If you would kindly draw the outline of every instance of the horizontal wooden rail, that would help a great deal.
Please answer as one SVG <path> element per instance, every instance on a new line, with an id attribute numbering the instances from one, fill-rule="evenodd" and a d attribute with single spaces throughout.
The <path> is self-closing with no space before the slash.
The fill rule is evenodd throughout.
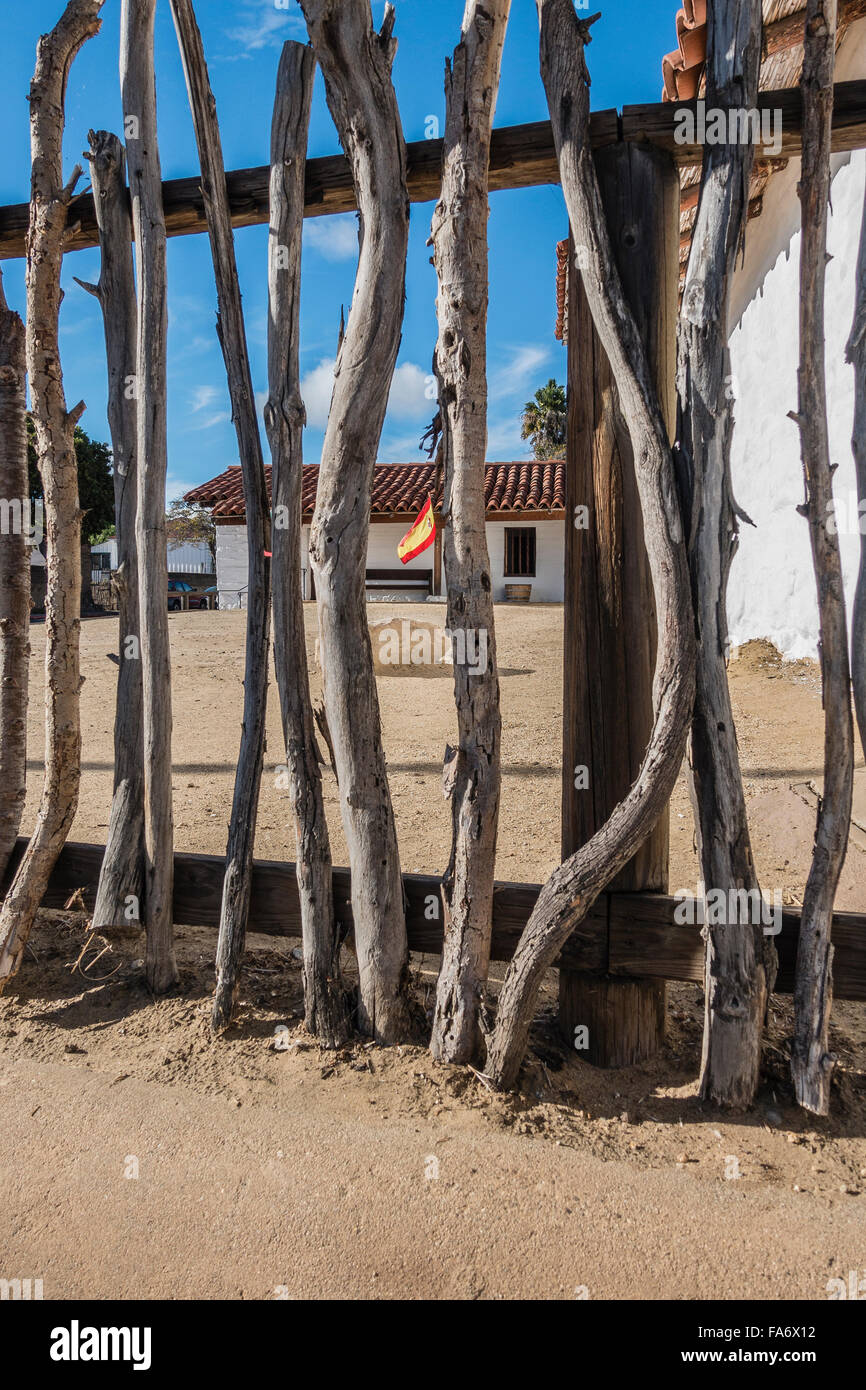
<path id="1" fill-rule="evenodd" d="M 673 919 L 678 900 L 660 894 L 604 894 L 566 945 L 556 964 L 575 971 L 701 983 L 704 977 L 704 946 L 699 927 L 677 925 Z M 175 855 L 174 919 L 179 924 L 217 929 L 220 913 L 225 860 L 216 856 L 180 853 Z M 257 861 L 254 867 L 250 930 L 272 936 L 300 936 L 300 910 L 294 864 L 287 862 Z M 833 924 L 834 994 L 839 999 L 866 1000 L 866 914 L 836 913 Z M 104 847 L 69 842 L 61 852 L 43 906 L 61 909 L 77 889 L 82 889 L 86 905 L 92 909 Z M 510 960 L 539 893 L 540 886 L 500 882 L 495 886 L 492 958 L 501 962 Z M 442 923 L 428 918 L 429 899 L 439 904 L 440 879 L 430 875 L 404 874 L 409 946 L 414 952 L 439 953 L 442 943 Z M 780 959 L 777 993 L 792 994 L 800 913 L 786 909 L 781 934 L 776 938 Z M 337 917 L 348 927 L 351 923 L 349 870 L 335 867 L 333 874 Z M 4 892 L 27 843 L 20 838 L 7 872 Z"/>
<path id="2" fill-rule="evenodd" d="M 549 121 L 495 129 L 491 146 L 490 189 L 496 191 L 559 183 L 559 173 Z M 663 103 L 625 107 L 621 116 L 615 109 L 596 112 L 591 116 L 591 140 L 596 149 L 622 140 L 649 143 L 668 150 L 681 167 L 701 163 L 702 146 L 676 143 L 677 113 L 692 104 Z M 350 169 L 343 154 L 308 160 L 306 168 L 305 216 L 312 217 L 355 211 L 355 202 Z M 264 166 L 226 174 L 233 225 L 240 227 L 266 223 L 269 211 L 269 169 Z M 836 153 L 866 146 L 866 80 L 837 84 L 835 91 L 833 148 Z M 207 230 L 199 176 L 164 182 L 163 198 L 168 236 L 198 234 Z M 440 195 L 442 140 L 426 140 L 408 144 L 408 183 L 411 202 L 427 202 Z M 801 149 L 802 105 L 799 87 L 760 94 L 760 108 L 782 112 L 783 156 L 797 155 Z M 0 261 L 25 256 L 29 204 L 0 206 Z M 67 253 L 99 244 L 92 194 L 84 193 L 75 199 L 70 214 L 70 233 L 65 244 Z"/>
<path id="3" fill-rule="evenodd" d="M 676 138 L 678 113 L 684 110 L 696 110 L 697 102 L 625 106 L 621 119 L 621 136 L 624 141 L 651 144 L 668 151 L 681 168 L 702 163 L 703 147 L 699 144 L 678 144 Z M 833 133 L 832 148 L 835 153 L 847 152 L 866 146 L 866 80 L 835 84 L 834 93 Z M 759 94 L 758 108 L 763 112 L 779 113 L 779 125 L 782 135 L 782 149 L 772 151 L 773 157 L 786 158 L 800 156 L 802 145 L 802 95 L 799 86 Z M 758 145 L 758 155 L 770 154 Z"/>

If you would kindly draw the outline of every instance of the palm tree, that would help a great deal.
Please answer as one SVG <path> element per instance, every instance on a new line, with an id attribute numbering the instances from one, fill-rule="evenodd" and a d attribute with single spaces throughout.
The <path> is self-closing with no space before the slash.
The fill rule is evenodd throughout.
<path id="1" fill-rule="evenodd" d="M 551 378 L 547 385 L 540 388 L 532 401 L 527 402 L 522 413 L 522 425 L 521 438 L 530 440 L 535 459 L 549 459 L 561 457 L 565 449 L 567 426 L 566 389 Z"/>

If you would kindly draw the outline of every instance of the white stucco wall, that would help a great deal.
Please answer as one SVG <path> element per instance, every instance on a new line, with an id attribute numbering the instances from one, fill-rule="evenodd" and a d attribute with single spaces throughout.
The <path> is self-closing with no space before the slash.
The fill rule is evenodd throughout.
<path id="1" fill-rule="evenodd" d="M 795 511 L 805 497 L 798 428 L 787 413 L 797 408 L 797 371 L 799 352 L 800 203 L 796 191 L 801 161 L 794 160 L 769 181 L 761 217 L 748 225 L 745 257 L 732 288 L 731 354 L 736 396 L 732 470 L 736 499 L 756 524 L 742 527 L 740 545 L 731 573 L 728 607 L 731 641 L 735 646 L 753 638 L 768 638 L 787 658 L 817 657 L 818 613 L 807 522 Z M 842 517 L 856 511 L 855 474 L 851 447 L 854 377 L 843 356 L 853 317 L 855 280 L 866 177 L 866 151 L 835 157 L 828 247 L 832 257 L 826 276 L 826 357 L 831 456 L 837 466 L 835 493 Z M 838 57 L 837 82 L 866 76 L 866 20 L 851 28 Z M 839 526 L 849 618 L 859 559 L 859 532 Z"/>
<path id="2" fill-rule="evenodd" d="M 524 523 L 536 528 L 536 577 L 524 581 L 532 584 L 532 602 L 562 602 L 564 586 L 564 520 L 542 520 Z M 248 572 L 246 527 L 242 525 L 221 525 L 216 527 L 217 580 L 221 608 L 238 607 L 237 590 L 246 588 Z M 402 568 L 397 557 L 397 545 L 408 527 L 402 523 L 372 523 L 370 530 L 367 565 L 369 569 L 430 570 L 434 568 L 433 546 Z M 504 531 L 506 526 L 520 526 L 519 522 L 489 522 L 487 530 L 495 601 L 505 600 L 505 583 L 510 582 L 504 574 Z M 309 526 L 302 530 L 302 565 L 304 569 L 304 596 L 310 598 L 309 556 Z M 241 606 L 245 606 L 245 596 L 241 597 Z"/>
<path id="3" fill-rule="evenodd" d="M 732 467 L 736 499 L 755 523 L 755 529 L 744 525 L 730 580 L 728 611 L 732 644 L 738 645 L 751 638 L 768 637 L 787 658 L 817 656 L 818 614 L 807 522 L 795 511 L 805 498 L 798 427 L 787 415 L 797 404 L 800 230 L 775 260 L 731 337 L 731 352 L 736 398 Z M 845 360 L 845 347 L 853 318 L 854 286 L 866 175 L 866 152 L 857 152 L 842 166 L 833 181 L 829 249 L 833 258 L 826 270 L 826 355 L 831 457 L 837 466 L 835 493 L 842 517 L 856 510 L 855 472 L 851 447 L 854 377 Z M 859 561 L 859 532 L 845 534 L 839 527 L 849 613 Z M 796 202 L 796 174 L 788 195 Z"/>
<path id="4" fill-rule="evenodd" d="M 487 526 L 488 544 L 494 588 L 494 601 L 502 601 L 505 597 L 505 584 L 510 583 L 531 583 L 531 602 L 562 602 L 564 594 L 564 561 L 565 521 L 559 520 L 529 521 L 525 523 L 492 521 Z M 524 525 L 536 529 L 536 576 L 525 580 L 504 576 L 505 546 L 504 534 L 506 527 L 519 529 Z"/>
<path id="5" fill-rule="evenodd" d="M 400 570 L 409 573 L 413 571 L 434 571 L 434 545 L 402 566 L 397 555 L 397 547 L 411 525 L 409 519 L 394 523 L 371 523 L 367 556 L 367 569 L 375 569 Z"/>

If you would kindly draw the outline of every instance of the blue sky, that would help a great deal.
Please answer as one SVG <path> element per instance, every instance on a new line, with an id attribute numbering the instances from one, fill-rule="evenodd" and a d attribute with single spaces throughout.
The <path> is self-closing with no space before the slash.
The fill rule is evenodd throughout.
<path id="1" fill-rule="evenodd" d="M 565 378 L 565 352 L 554 338 L 555 245 L 568 229 L 559 187 L 495 193 L 491 196 L 489 357 L 490 403 L 488 459 L 527 458 L 518 425 L 521 406 L 548 377 Z M 238 461 L 224 371 L 215 331 L 215 293 L 208 240 L 197 236 L 170 239 L 168 246 L 169 368 L 169 499 Z M 198 0 L 197 9 L 219 113 L 227 169 L 266 163 L 273 92 L 281 43 L 287 38 L 307 39 L 296 0 Z M 304 447 L 307 462 L 319 462 L 341 306 L 351 302 L 357 252 L 356 219 L 352 216 L 306 221 L 302 295 L 302 375 L 309 420 Z M 436 338 L 435 278 L 426 246 L 433 204 L 413 205 L 403 340 L 379 457 L 387 462 L 420 460 L 418 443 L 432 412 L 424 391 Z M 590 49 L 594 109 L 659 100 L 662 55 L 674 45 L 675 0 L 609 0 Z M 398 52 L 394 72 L 406 140 L 422 139 L 429 116 L 444 117 L 443 62 L 458 40 L 464 0 L 397 0 Z M 0 118 L 4 155 L 0 171 L 0 202 L 23 202 L 29 197 L 29 140 L 27 94 L 38 36 L 56 23 L 65 0 L 31 0 L 11 6 L 4 26 L 5 78 L 0 94 Z M 100 308 L 72 279 L 98 279 L 98 251 L 71 253 L 64 262 L 61 346 L 67 400 L 88 402 L 83 425 L 93 437 L 107 441 L 105 364 Z M 102 32 L 82 49 L 71 70 L 64 151 L 67 176 L 87 145 L 89 128 L 122 129 L 117 67 L 120 0 L 105 0 Z M 158 0 L 156 48 L 160 150 L 164 179 L 192 175 L 199 166 L 168 0 Z M 547 118 L 539 67 L 535 0 L 513 0 L 496 121 L 503 126 Z M 266 390 L 266 228 L 239 229 L 236 241 L 254 383 L 262 401 Z M 336 153 L 338 142 L 317 75 L 309 155 Z M 24 313 L 23 262 L 3 263 L 6 297 Z M 374 0 L 374 20 L 380 22 L 384 3 Z"/>

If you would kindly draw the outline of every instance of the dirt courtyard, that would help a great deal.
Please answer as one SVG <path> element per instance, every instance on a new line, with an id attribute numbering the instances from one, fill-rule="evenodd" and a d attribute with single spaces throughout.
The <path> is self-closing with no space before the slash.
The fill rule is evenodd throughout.
<path id="1" fill-rule="evenodd" d="M 809 663 L 781 664 L 767 644 L 751 644 L 730 668 L 730 679 L 761 885 L 798 899 L 806 882 L 815 814 L 805 785 L 821 775 L 824 752 L 818 669 Z M 497 872 L 498 879 L 541 883 L 559 861 L 561 775 L 562 609 L 559 605 L 496 606 L 503 717 L 503 780 Z M 175 839 L 177 850 L 224 854 L 239 741 L 243 691 L 244 615 L 238 612 L 171 614 Z M 377 683 L 403 871 L 436 873 L 445 868 L 450 848 L 450 812 L 442 794 L 442 754 L 455 735 L 452 678 L 446 666 L 438 677 L 384 676 Z M 108 655 L 119 651 L 115 621 L 98 618 L 82 623 L 83 774 L 79 806 L 70 839 L 105 843 L 112 789 L 114 704 L 117 668 Z M 257 858 L 293 859 L 295 842 L 285 781 L 277 695 L 272 668 L 266 758 L 256 839 Z M 42 784 L 44 627 L 33 626 L 32 641 L 28 795 L 24 831 L 32 827 Z M 671 805 L 671 889 L 694 889 L 698 878 L 693 821 L 685 780 L 682 776 Z M 866 856 L 851 853 L 837 903 L 840 908 L 866 909 Z M 397 616 L 445 624 L 444 604 L 369 604 L 370 623 Z M 324 786 L 335 864 L 348 862 L 333 774 L 325 768 Z M 322 686 L 315 660 L 316 605 L 305 607 L 313 696 L 319 698 Z"/>
<path id="2" fill-rule="evenodd" d="M 556 1037 L 552 992 L 544 998 L 519 1094 L 497 1097 L 468 1069 L 437 1066 L 421 1046 L 385 1050 L 358 1043 L 328 1055 L 304 1032 L 297 941 L 250 935 L 237 1027 L 220 1043 L 210 1041 L 208 1018 L 215 940 L 211 931 L 178 928 L 179 988 L 156 1002 L 146 992 L 137 948 L 81 966 L 88 922 L 71 911 L 44 915 L 16 984 L 0 1002 L 0 1091 L 4 1119 L 0 1166 L 2 1277 L 43 1278 L 46 1298 L 828 1298 L 828 1282 L 866 1268 L 866 1031 L 863 1005 L 836 1003 L 830 1042 L 839 1058 L 830 1119 L 813 1120 L 793 1106 L 788 1076 L 791 1000 L 774 999 L 764 1057 L 765 1084 L 751 1116 L 723 1116 L 697 1097 L 703 999 L 698 986 L 670 986 L 666 1044 L 658 1058 L 628 1071 L 598 1072 Z M 783 665 L 764 644 L 752 644 L 730 670 L 758 869 L 764 886 L 799 902 L 807 875 L 822 757 L 821 690 L 812 664 Z M 540 883 L 558 860 L 562 610 L 557 607 L 497 608 L 504 728 L 499 878 Z M 172 614 L 176 844 L 179 849 L 223 854 L 239 737 L 243 667 L 243 614 Z M 447 860 L 450 820 L 441 789 L 442 753 L 453 736 L 452 688 L 449 673 L 428 679 L 395 676 L 379 679 L 383 727 L 404 870 L 440 872 Z M 83 781 L 72 839 L 104 843 L 110 802 L 117 637 L 113 620 L 82 625 Z M 284 778 L 275 686 L 257 840 L 258 857 L 291 859 L 294 839 Z M 681 777 L 671 808 L 671 887 L 694 889 L 698 875 L 688 794 Z M 43 628 L 33 627 L 28 830 L 32 824 L 41 781 Z M 854 830 L 838 906 L 866 909 L 866 838 Z M 335 863 L 347 862 L 332 773 L 324 770 Z M 370 620 L 402 615 L 445 621 L 439 606 L 371 605 Z M 414 957 L 416 997 L 429 1006 L 437 962 Z M 309 653 L 314 656 L 315 608 L 307 605 Z"/>

